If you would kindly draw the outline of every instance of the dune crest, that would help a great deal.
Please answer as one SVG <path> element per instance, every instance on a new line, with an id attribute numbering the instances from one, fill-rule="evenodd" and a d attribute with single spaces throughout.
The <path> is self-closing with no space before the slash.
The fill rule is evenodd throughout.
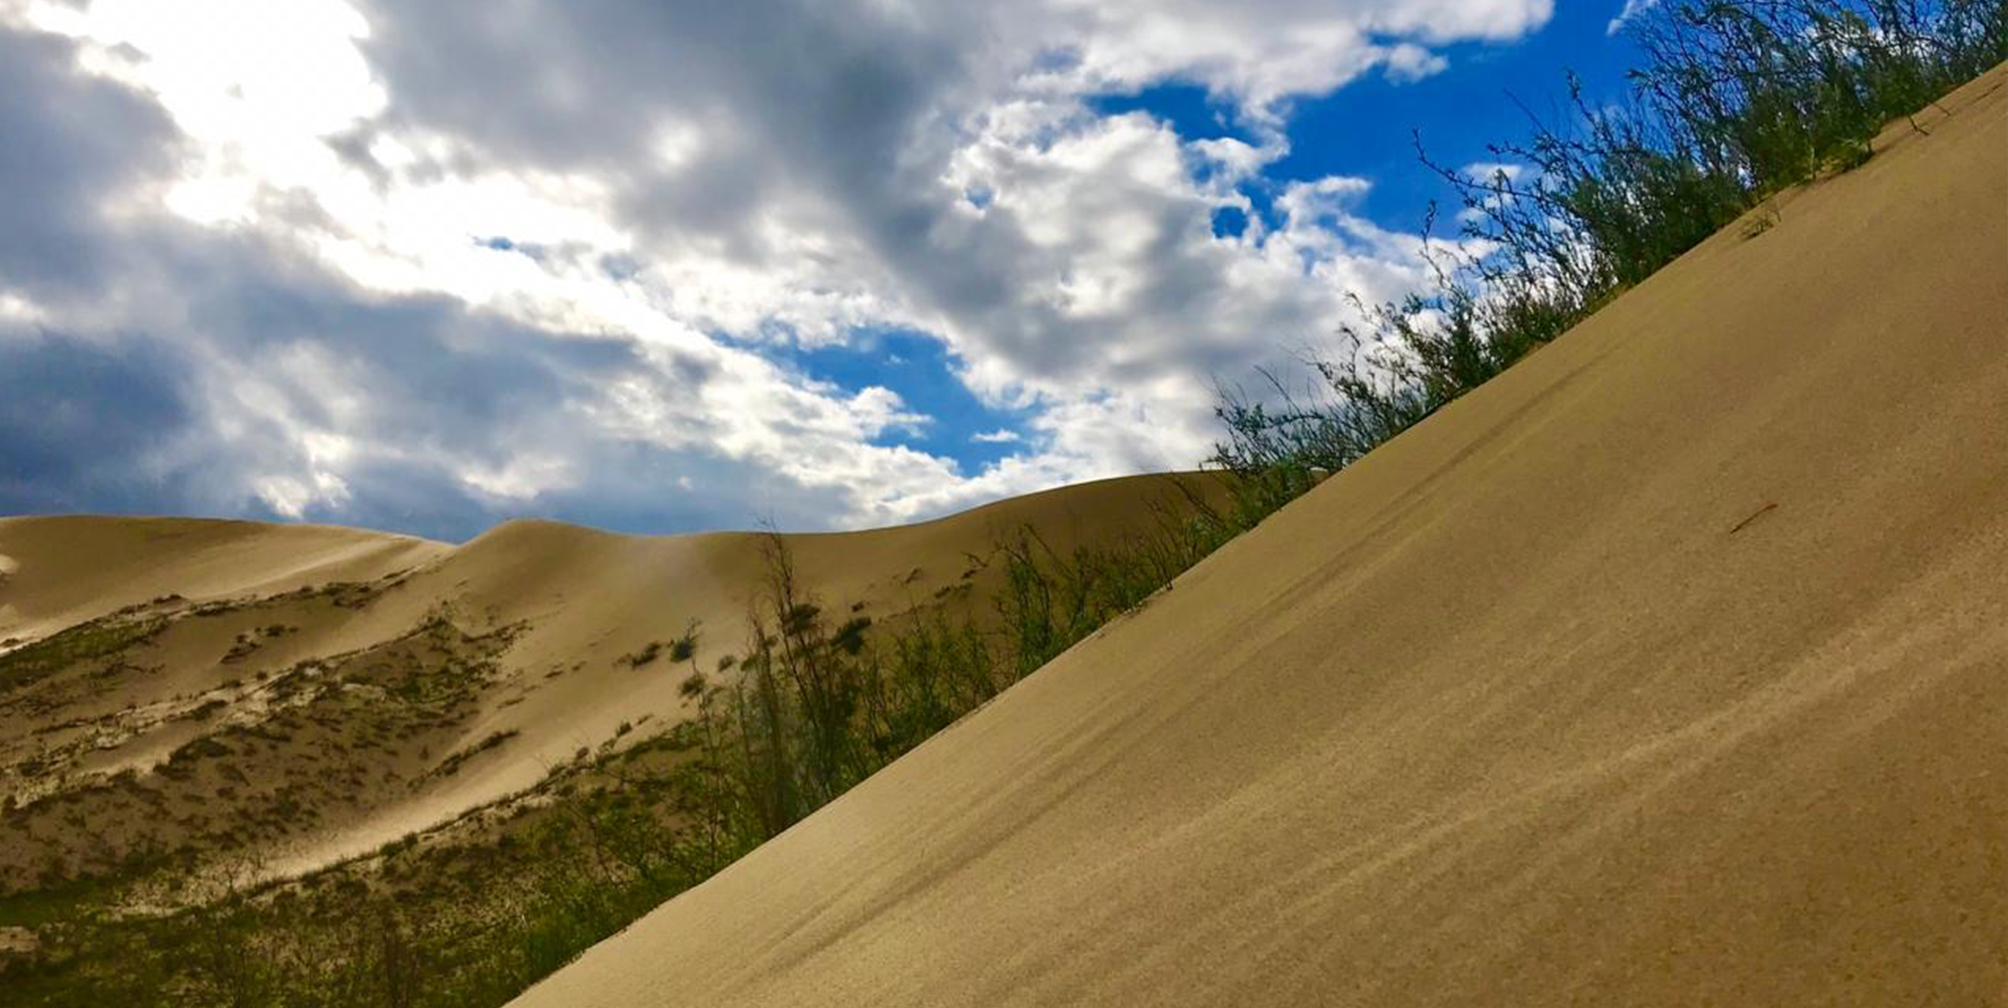
<path id="1" fill-rule="evenodd" d="M 1993 1004 L 2008 996 L 2008 467 L 2008 69 L 1995 69 L 1904 124 L 1884 133 L 1866 165 L 1778 199 L 1775 227 L 1724 230 L 1520 365 L 1375 452 L 1178 579 L 1176 590 L 1065 654 L 979 712 L 526 993 L 525 1008 L 669 1005 L 1528 1005 Z"/>
<path id="2" fill-rule="evenodd" d="M 550 521 L 509 521 L 460 546 L 357 529 L 196 519 L 67 516 L 0 519 L 0 696 L 0 894 L 121 870 L 132 858 L 193 850 L 200 861 L 251 861 L 260 875 L 292 876 L 365 852 L 531 787 L 582 751 L 689 716 L 675 671 L 651 649 L 697 625 L 707 663 L 743 647 L 747 606 L 764 574 L 763 535 L 741 532 L 640 538 Z M 782 535 L 809 591 L 878 618 L 927 604 L 981 605 L 987 584 L 970 563 L 1001 535 L 1030 524 L 1063 547 L 1129 531 L 1152 503 L 1208 478 L 1148 476 L 1101 481 L 1008 500 L 935 521 L 863 532 Z"/>

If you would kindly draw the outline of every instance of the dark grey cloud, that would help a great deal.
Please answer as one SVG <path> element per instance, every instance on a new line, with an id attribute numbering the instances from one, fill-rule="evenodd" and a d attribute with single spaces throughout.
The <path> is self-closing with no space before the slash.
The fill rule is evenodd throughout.
<path id="1" fill-rule="evenodd" d="M 0 29 L 0 195 L 0 283 L 39 297 L 67 297 L 100 283 L 116 261 L 118 248 L 105 237 L 104 204 L 126 185 L 169 166 L 176 153 L 173 125 L 156 104 L 120 85 L 86 76 L 75 68 L 75 44 L 59 35 Z"/>
<path id="2" fill-rule="evenodd" d="M 845 195 L 819 208 L 908 241 L 928 230 L 933 212 L 922 205 L 893 207 L 909 180 L 906 165 L 940 154 L 913 149 L 934 136 L 919 125 L 968 84 L 948 27 L 887 5 L 775 0 L 722 3 L 627 0 L 516 4 L 506 7 L 378 0 L 365 8 L 374 30 L 364 49 L 394 96 L 386 124 L 440 130 L 480 150 L 485 161 L 559 171 L 585 169 L 623 181 L 622 220 L 674 240 L 718 241 L 740 257 L 756 260 L 766 253 L 748 223 L 787 194 Z M 655 147 L 659 129 L 693 127 L 702 138 L 686 163 L 661 167 Z"/>
<path id="3" fill-rule="evenodd" d="M 80 337 L 15 326 L 0 335 L 0 514 L 94 511 L 287 517 L 388 528 L 457 541 L 509 517 L 555 517 L 636 533 L 747 525 L 763 512 L 799 527 L 818 527 L 847 506 L 839 491 L 811 489 L 756 466 L 698 450 L 674 451 L 597 432 L 574 408 L 614 380 L 654 381 L 670 397 L 679 378 L 701 383 L 709 368 L 699 361 L 659 369 L 642 363 L 630 341 L 537 331 L 436 296 L 372 297 L 247 243 L 182 233 L 148 264 L 159 271 L 150 288 L 179 289 L 182 300 L 167 314 L 200 321 L 186 330 L 173 325 Z M 357 446 L 357 456 L 339 469 L 344 492 L 284 515 L 256 492 L 261 477 L 311 472 L 317 467 L 301 432 L 332 432 Z M 462 476 L 468 468 L 500 469 L 525 448 L 563 456 L 577 478 L 564 488 L 515 498 L 479 493 Z M 284 366 L 294 351 L 311 353 L 297 369 Z M 246 408 L 254 397 L 268 402 L 265 410 Z"/>
<path id="4" fill-rule="evenodd" d="M 464 539 L 507 517 L 553 517 L 635 533 L 746 526 L 764 513 L 795 527 L 821 527 L 848 505 L 839 489 L 816 490 L 760 467 L 700 450 L 674 450 L 601 432 L 577 410 L 615 380 L 653 383 L 662 397 L 676 396 L 679 378 L 701 383 L 710 368 L 700 361 L 651 367 L 628 340 L 541 331 L 434 296 L 373 297 L 247 242 L 183 233 L 151 261 L 157 289 L 178 288 L 183 299 L 169 315 L 200 321 L 185 329 L 173 325 L 85 337 L 13 329 L 0 337 L 0 513 L 92 512 L 217 514 L 312 520 L 396 529 L 449 540 Z M 337 467 L 342 493 L 313 497 L 291 514 L 258 493 L 261 478 L 314 472 L 319 466 L 306 433 L 336 434 L 356 452 Z M 563 487 L 518 496 L 485 494 L 468 485 L 467 470 L 502 470 L 523 450 L 562 458 L 572 475 Z"/>
<path id="5" fill-rule="evenodd" d="M 376 30 L 364 48 L 394 96 L 388 122 L 446 131 L 510 165 L 560 171 L 588 167 L 621 181 L 621 218 L 665 240 L 715 242 L 754 264 L 786 251 L 763 248 L 756 225 L 777 203 L 795 208 L 807 221 L 855 235 L 932 306 L 962 315 L 1003 314 L 1013 308 L 1031 280 L 1012 267 L 1030 252 L 1018 228 L 991 223 L 952 237 L 942 234 L 945 208 L 930 185 L 959 137 L 953 121 L 976 86 L 979 69 L 961 62 L 962 38 L 987 30 L 979 8 L 944 5 L 929 12 L 890 5 L 763 0 L 726 4 L 686 0 L 599 0 L 516 4 L 506 18 L 478 6 L 378 0 L 367 9 Z M 651 142 L 658 129 L 690 125 L 701 137 L 687 162 L 660 167 Z M 1017 336 L 1001 348 L 1037 365 L 1025 335 L 1050 326 L 994 326 Z M 1069 342 L 1053 341 L 1051 368 L 1069 367 Z"/>
<path id="6" fill-rule="evenodd" d="M 159 463 L 198 419 L 188 396 L 187 363 L 149 345 L 116 349 L 53 333 L 0 329 L 0 514 L 55 513 L 78 511 L 149 512 L 178 510 L 194 502 L 193 471 L 163 471 Z"/>

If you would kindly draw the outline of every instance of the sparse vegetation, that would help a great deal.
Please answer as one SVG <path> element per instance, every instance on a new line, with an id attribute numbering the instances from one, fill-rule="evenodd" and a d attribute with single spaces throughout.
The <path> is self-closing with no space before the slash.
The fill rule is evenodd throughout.
<path id="1" fill-rule="evenodd" d="M 663 641 L 651 641 L 643 647 L 635 652 L 624 655 L 620 658 L 621 663 L 631 668 L 641 668 L 653 663 L 661 654 L 664 647 Z"/>
<path id="2" fill-rule="evenodd" d="M 805 592 L 781 538 L 767 540 L 767 567 L 743 652 L 706 657 L 695 623 L 658 647 L 695 716 L 649 736 L 633 724 L 597 748 L 587 747 L 528 794 L 469 814 L 453 826 L 386 845 L 374 854 L 300 879 L 252 886 L 255 870 L 205 871 L 189 855 L 129 860 L 70 895 L 60 911 L 35 910 L 64 889 L 0 897 L 0 924 L 31 924 L 42 946 L 10 974 L 23 1004 L 496 1005 L 679 891 L 704 879 L 976 707 L 1109 620 L 1129 611 L 1238 529 L 1195 495 L 1162 503 L 1148 526 L 1117 542 L 1062 551 L 1024 528 L 972 561 L 967 577 L 994 576 L 998 591 L 990 608 L 930 601 L 878 621 Z M 177 751 L 163 770 L 196 778 L 222 756 L 222 743 L 206 738 Z M 164 914 L 131 912 L 129 904 L 163 888 L 184 893 L 183 908 Z M 499 732 L 444 759 L 435 773 L 449 773 L 510 737 Z"/>
<path id="3" fill-rule="evenodd" d="M 1632 104 L 1609 111 L 1575 94 L 1575 120 L 1498 151 L 1532 171 L 1474 179 L 1451 171 L 1474 255 L 1438 250 L 1435 290 L 1392 305 L 1362 306 L 1365 326 L 1345 329 L 1352 355 L 1316 364 L 1318 398 L 1299 402 L 1274 378 L 1275 396 L 1227 396 L 1219 408 L 1228 432 L 1213 461 L 1230 472 L 1228 504 L 1168 500 L 1135 534 L 1104 545 L 1059 549 L 1031 528 L 1009 534 L 964 577 L 906 611 L 873 616 L 806 590 L 780 537 L 768 540 L 766 575 L 735 653 L 708 649 L 697 625 L 623 657 L 628 668 L 665 674 L 691 716 L 659 731 L 630 721 L 527 792 L 304 878 L 252 885 L 257 865 L 205 865 L 191 848 L 134 847 L 106 866 L 52 852 L 40 888 L 0 895 L 0 927 L 31 929 L 32 951 L 0 961 L 8 1002 L 26 1005 L 496 1006 L 660 903 L 717 872 L 1163 589 L 1181 572 L 1312 486 L 1555 337 L 1609 299 L 1790 184 L 1862 163 L 1877 128 L 2008 56 L 2000 2 L 1668 0 L 1635 29 L 1651 62 L 1634 76 Z M 275 699 L 308 699 L 257 724 L 233 725 L 175 748 L 155 776 L 121 772 L 71 802 L 154 801 L 149 781 L 238 802 L 250 787 L 223 759 L 310 732 L 315 775 L 350 786 L 390 735 L 458 745 L 482 665 L 467 662 L 467 638 L 441 613 L 364 664 L 307 663 L 255 681 Z M 73 668 L 107 664 L 160 630 L 160 618 L 137 612 L 82 626 L 0 655 L 0 696 Z M 213 828 L 284 831 L 315 815 L 303 792 L 288 783 L 263 798 L 257 821 Z M 401 580 L 321 589 L 332 605 L 355 608 Z M 502 730 L 450 755 L 432 770 L 445 776 L 514 735 Z M 239 660 L 282 631 L 270 626 L 231 645 Z M 967 605 L 974 577 L 992 578 L 994 605 Z M 1779 220 L 1774 209 L 1743 226 L 1752 239 Z M 23 804 L 6 795 L 4 823 L 26 823 Z M 224 710 L 213 698 L 188 706 L 197 720 Z M 189 614 L 221 617 L 233 608 L 206 602 Z"/>
<path id="4" fill-rule="evenodd" d="M 464 749 L 455 752 L 442 761 L 433 772 L 436 776 L 445 777 L 457 773 L 463 764 L 480 754 L 499 747 L 521 733 L 514 729 L 491 732 L 478 742 Z"/>
<path id="5" fill-rule="evenodd" d="M 1708 237 L 1761 206 L 1739 231 L 1746 240 L 1762 234 L 1781 220 L 1769 197 L 1793 185 L 1864 164 L 1885 124 L 1907 120 L 1948 91 L 2008 58 L 2008 6 L 1994 0 L 1669 0 L 1641 14 L 1629 29 L 1644 54 L 1644 65 L 1632 71 L 1629 99 L 1611 106 L 1587 100 L 1573 76 L 1569 81 L 1570 112 L 1562 125 L 1533 121 L 1530 138 L 1490 148 L 1502 167 L 1476 177 L 1422 158 L 1455 191 L 1465 242 L 1428 244 L 1434 287 L 1393 304 L 1358 305 L 1364 325 L 1344 324 L 1340 357 L 1314 361 L 1310 393 L 1273 374 L 1260 395 L 1225 389 L 1216 410 L 1227 431 L 1211 462 L 1240 475 L 1259 508 L 1272 509 L 1500 372 Z"/>
<path id="6" fill-rule="evenodd" d="M 146 616 L 114 615 L 83 623 L 0 655 L 0 697 L 19 690 L 63 670 L 74 667 L 99 667 L 117 661 L 122 653 L 153 638 L 166 626 L 164 618 Z"/>

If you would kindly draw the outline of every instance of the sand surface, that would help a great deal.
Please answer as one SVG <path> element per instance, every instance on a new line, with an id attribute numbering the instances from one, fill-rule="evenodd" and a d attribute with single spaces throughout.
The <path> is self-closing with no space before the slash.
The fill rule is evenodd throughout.
<path id="1" fill-rule="evenodd" d="M 0 518 L 0 655 L 78 633 L 103 644 L 21 683 L 0 678 L 0 796 L 12 800 L 0 823 L 0 893 L 107 869 L 136 851 L 193 849 L 212 859 L 253 862 L 256 875 L 292 875 L 369 850 L 535 784 L 553 767 L 622 734 L 624 724 L 650 730 L 689 713 L 676 687 L 691 670 L 632 658 L 698 624 L 703 665 L 744 649 L 747 606 L 765 572 L 761 536 L 744 532 L 638 538 L 541 520 L 506 523 L 461 546 L 362 530 L 193 519 L 64 516 Z M 1089 483 L 1000 502 L 937 521 L 868 532 L 784 535 L 808 592 L 826 604 L 881 619 L 921 605 L 984 606 L 994 572 L 975 562 L 1001 537 L 1029 524 L 1061 550 L 1135 529 L 1157 502 L 1179 499 L 1178 481 L 1218 497 L 1213 478 L 1145 476 Z"/>
<path id="2" fill-rule="evenodd" d="M 1898 126 L 1865 166 L 1780 200 L 1778 225 L 1749 238 L 1733 225 L 1520 366 L 1389 444 L 1199 566 L 1139 614 L 1118 622 L 785 834 L 593 950 L 518 1000 L 530 1008 L 678 1005 L 1973 1005 L 2008 1004 L 2008 70 L 1995 70 L 1918 118 L 1928 137 Z"/>

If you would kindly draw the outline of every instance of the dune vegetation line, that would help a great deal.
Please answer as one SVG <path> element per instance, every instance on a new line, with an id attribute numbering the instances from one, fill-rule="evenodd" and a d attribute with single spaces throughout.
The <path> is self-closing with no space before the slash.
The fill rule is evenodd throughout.
<path id="1" fill-rule="evenodd" d="M 1567 123 L 1549 126 L 1530 115 L 1530 136 L 1489 148 L 1503 166 L 1477 176 L 1431 163 L 1418 136 L 1418 155 L 1458 193 L 1459 241 L 1427 243 L 1434 288 L 1391 304 L 1362 306 L 1368 325 L 1342 328 L 1344 356 L 1309 360 L 1312 382 L 1269 373 L 1261 396 L 1225 389 L 1217 413 L 1229 433 L 1211 461 L 1252 481 L 1256 512 L 1301 494 L 1323 472 L 1336 471 L 1558 336 L 1618 294 L 1742 217 L 1742 236 L 1754 239 L 1780 219 L 1771 198 L 1791 186 L 1862 165 L 1873 155 L 1872 140 L 1887 124 L 1908 120 L 1939 97 L 2008 58 L 2008 6 L 1993 0 L 1666 0 L 1627 27 L 1645 56 L 1630 73 L 1631 93 L 1612 105 L 1587 99 L 1571 76 Z"/>
<path id="2" fill-rule="evenodd" d="M 1061 551 L 1024 527 L 969 561 L 1000 575 L 988 609 L 954 605 L 957 587 L 879 622 L 808 595 L 782 536 L 768 535 L 745 640 L 711 641 L 696 623 L 623 659 L 629 670 L 690 701 L 693 717 L 649 732 L 628 724 L 598 748 L 583 748 L 536 787 L 429 834 L 407 836 L 369 855 L 296 879 L 262 883 L 265 865 L 245 862 L 174 887 L 190 905 L 169 914 L 131 914 L 121 909 L 161 866 L 137 861 L 124 873 L 0 899 L 0 921 L 35 926 L 52 953 L 5 974 L 21 1004 L 185 1003 L 207 1005 L 498 1005 L 671 896 L 701 881 L 779 833 L 1148 597 L 1241 529 L 1190 484 L 1156 503 L 1150 520 L 1116 542 Z M 29 650 L 0 657 L 0 677 L 18 658 Z M 493 735 L 468 754 L 504 741 Z"/>
<path id="3" fill-rule="evenodd" d="M 170 914 L 121 913 L 114 880 L 0 900 L 10 918 L 48 926 L 43 940 L 58 950 L 5 976 L 8 1003 L 275 1006 L 497 1006 L 667 899 L 705 880 L 1168 585 L 1178 574 L 1311 487 L 1539 347 L 1689 248 L 1740 219 L 1752 239 L 1777 218 L 1763 207 L 1786 187 L 1864 163 L 1877 133 L 2008 57 L 2008 29 L 2001 0 L 1667 0 L 1629 25 L 1645 56 L 1625 101 L 1607 106 L 1572 88 L 1567 125 L 1533 124 L 1529 138 L 1497 146 L 1498 160 L 1524 166 L 1479 177 L 1442 169 L 1459 196 L 1460 240 L 1430 243 L 1435 289 L 1365 311 L 1366 328 L 1347 327 L 1348 356 L 1310 362 L 1311 384 L 1272 374 L 1262 395 L 1225 392 L 1217 408 L 1227 434 L 1210 461 L 1229 475 L 1227 504 L 1173 498 L 1123 541 L 1061 552 L 1026 528 L 972 562 L 999 565 L 1003 584 L 991 609 L 926 606 L 876 621 L 805 590 L 779 537 L 772 538 L 745 640 L 713 640 L 696 624 L 629 662 L 690 702 L 690 720 L 581 751 L 536 789 L 536 799 L 499 806 L 477 842 L 399 841 L 369 856 L 298 879 L 256 884 L 217 879 L 214 893 Z M 0 681 L 13 663 L 35 659 L 30 648 L 0 658 Z"/>

